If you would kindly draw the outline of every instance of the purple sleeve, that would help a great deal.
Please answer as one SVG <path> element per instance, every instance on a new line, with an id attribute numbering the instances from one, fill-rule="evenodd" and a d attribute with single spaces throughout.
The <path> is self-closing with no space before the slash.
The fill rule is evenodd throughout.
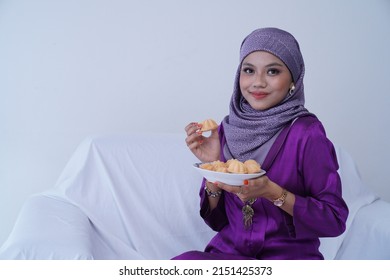
<path id="1" fill-rule="evenodd" d="M 297 237 L 330 237 L 337 236 L 344 232 L 346 227 L 345 223 L 348 215 L 348 210 L 347 206 L 342 198 L 342 192 L 341 181 L 338 172 L 338 165 L 335 151 L 333 145 L 325 135 L 325 132 L 321 124 L 317 122 L 309 127 L 306 135 L 299 150 L 299 171 L 303 177 L 303 183 L 306 195 L 305 196 L 296 195 L 294 210 L 294 219 L 295 233 Z"/>
<path id="2" fill-rule="evenodd" d="M 225 210 L 224 201 L 224 193 L 222 193 L 222 195 L 219 200 L 217 207 L 211 211 L 210 210 L 208 199 L 206 195 L 206 193 L 204 189 L 205 185 L 205 179 L 203 179 L 203 180 L 200 191 L 200 214 L 203 219 L 208 226 L 215 231 L 220 231 L 228 222 Z"/>
<path id="3" fill-rule="evenodd" d="M 228 220 L 225 209 L 224 196 L 224 192 L 222 192 L 222 195 L 219 200 L 217 207 L 211 211 L 210 211 L 208 199 L 204 190 L 206 181 L 207 180 L 203 179 L 199 195 L 200 195 L 200 214 L 201 216 L 209 227 L 216 231 L 220 231 L 228 222 Z M 218 130 L 221 148 L 221 152 L 220 159 L 221 161 L 225 161 L 223 154 L 223 147 L 225 144 L 224 131 L 223 126 L 221 123 Z"/>

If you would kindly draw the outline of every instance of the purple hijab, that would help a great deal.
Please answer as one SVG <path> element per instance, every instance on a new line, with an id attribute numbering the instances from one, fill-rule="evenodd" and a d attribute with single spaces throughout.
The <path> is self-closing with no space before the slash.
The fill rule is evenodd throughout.
<path id="1" fill-rule="evenodd" d="M 222 121 L 228 148 L 233 157 L 243 161 L 252 157 L 253 153 L 260 147 L 269 140 L 279 131 L 297 117 L 310 114 L 304 106 L 304 90 L 303 79 L 305 70 L 303 58 L 298 43 L 290 33 L 276 28 L 262 28 L 254 31 L 246 37 L 242 43 L 240 53 L 240 61 L 235 78 L 233 95 L 231 99 L 229 115 Z M 255 110 L 246 101 L 242 95 L 240 89 L 239 80 L 242 63 L 246 56 L 255 51 L 266 51 L 276 56 L 285 63 L 291 73 L 295 87 L 295 89 L 292 94 L 287 94 L 286 98 L 279 104 L 267 110 Z"/>

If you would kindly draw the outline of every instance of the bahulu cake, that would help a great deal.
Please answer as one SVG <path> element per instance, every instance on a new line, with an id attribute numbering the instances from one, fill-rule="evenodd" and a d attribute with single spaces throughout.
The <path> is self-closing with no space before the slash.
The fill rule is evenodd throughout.
<path id="1" fill-rule="evenodd" d="M 204 132 L 214 130 L 218 128 L 218 124 L 212 119 L 208 119 L 206 120 L 201 123 L 200 122 L 201 126 L 201 127 L 200 131 Z"/>

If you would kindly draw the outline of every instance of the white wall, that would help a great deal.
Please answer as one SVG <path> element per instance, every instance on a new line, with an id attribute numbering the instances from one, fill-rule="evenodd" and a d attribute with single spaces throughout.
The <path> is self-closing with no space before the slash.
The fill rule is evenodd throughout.
<path id="1" fill-rule="evenodd" d="M 159 131 L 182 132 L 187 122 L 211 117 L 219 121 L 227 112 L 241 40 L 253 29 L 266 26 L 276 26 L 292 32 L 300 42 L 306 63 L 306 91 L 307 107 L 320 117 L 327 129 L 329 137 L 346 148 L 356 160 L 364 181 L 385 199 L 390 201 L 389 178 L 390 139 L 388 125 L 390 118 L 389 68 L 390 62 L 390 0 L 269 1 L 249 0 L 245 1 L 171 0 L 164 1 L 86 0 L 2 0 L 0 4 L 0 228 L 0 245 L 10 231 L 22 204 L 29 195 L 52 187 L 78 143 L 90 134 L 136 131 Z"/>

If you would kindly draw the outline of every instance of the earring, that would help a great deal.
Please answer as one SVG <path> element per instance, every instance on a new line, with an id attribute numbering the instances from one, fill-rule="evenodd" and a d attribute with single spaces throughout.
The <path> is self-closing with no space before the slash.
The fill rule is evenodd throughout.
<path id="1" fill-rule="evenodd" d="M 293 84 L 289 91 L 289 95 L 291 96 L 294 92 L 295 88 L 295 84 L 294 86 Z"/>

